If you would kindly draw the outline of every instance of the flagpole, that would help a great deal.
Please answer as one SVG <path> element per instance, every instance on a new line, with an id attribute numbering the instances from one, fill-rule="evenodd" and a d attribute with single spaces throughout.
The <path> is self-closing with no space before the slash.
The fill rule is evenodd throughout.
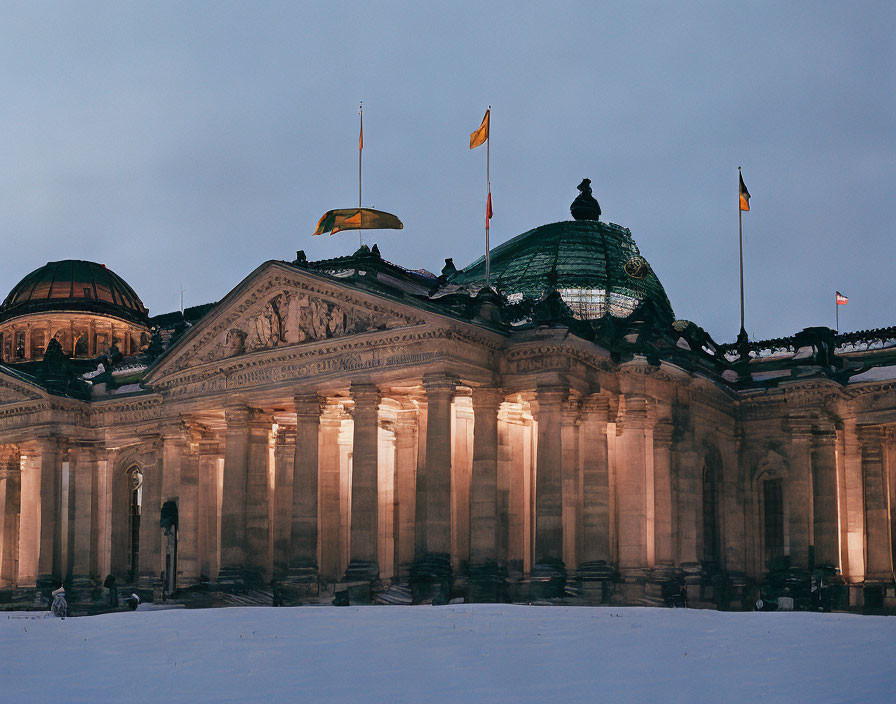
<path id="1" fill-rule="evenodd" d="M 485 238 L 486 238 L 485 269 L 486 287 L 489 287 L 490 281 L 490 255 L 489 232 L 489 218 L 487 213 L 486 218 Z M 487 143 L 487 198 L 490 199 L 490 110 L 490 104 L 488 108 L 489 119 Z"/>
<path id="2" fill-rule="evenodd" d="M 359 105 L 360 126 L 359 147 L 358 193 L 359 191 L 359 224 L 362 217 L 360 210 L 362 206 L 362 162 L 363 140 L 363 101 Z M 363 244 L 363 229 L 359 228 L 359 249 Z"/>
<path id="3" fill-rule="evenodd" d="M 743 272 L 743 254 L 742 221 L 742 210 L 740 202 L 740 191 L 738 197 L 739 229 L 739 259 L 740 281 L 740 330 L 739 337 L 746 341 L 746 333 L 744 323 L 744 295 Z M 741 166 L 738 167 L 739 175 L 739 185 L 740 181 Z"/>

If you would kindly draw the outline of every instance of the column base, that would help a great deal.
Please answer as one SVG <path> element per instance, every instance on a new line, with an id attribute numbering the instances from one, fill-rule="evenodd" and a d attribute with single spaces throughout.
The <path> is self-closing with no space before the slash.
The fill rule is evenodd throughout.
<path id="1" fill-rule="evenodd" d="M 52 591 L 62 585 L 62 580 L 50 574 L 45 574 L 37 577 L 35 582 L 34 599 L 34 604 L 35 608 L 48 609 L 53 600 Z"/>
<path id="2" fill-rule="evenodd" d="M 477 603 L 501 603 L 506 602 L 507 570 L 494 561 L 489 561 L 478 565 L 470 565 L 469 570 L 469 575 L 466 593 L 466 601 Z"/>
<path id="3" fill-rule="evenodd" d="M 285 606 L 298 605 L 309 599 L 320 596 L 320 582 L 317 566 L 290 567 L 283 579 L 272 581 L 273 601 L 273 606 Z"/>
<path id="4" fill-rule="evenodd" d="M 558 599 L 564 597 L 567 578 L 567 571 L 562 560 L 555 558 L 544 558 L 533 566 L 530 576 L 530 600 L 535 601 L 549 599 Z"/>
<path id="5" fill-rule="evenodd" d="M 230 593 L 242 592 L 253 589 L 259 589 L 265 586 L 264 580 L 257 571 L 249 568 L 239 567 L 222 567 L 219 571 L 218 576 L 215 582 L 209 584 L 209 590 Z"/>
<path id="6" fill-rule="evenodd" d="M 645 605 L 658 606 L 685 606 L 685 602 L 681 592 L 681 582 L 678 572 L 672 564 L 659 564 L 650 570 L 646 580 L 644 601 Z"/>
<path id="7" fill-rule="evenodd" d="M 620 570 L 621 576 L 621 581 L 612 600 L 614 604 L 631 605 L 651 605 L 651 601 L 648 599 L 646 586 L 650 575 L 650 570 L 646 568 L 623 568 Z"/>
<path id="8" fill-rule="evenodd" d="M 615 591 L 615 587 L 621 577 L 613 565 L 604 560 L 599 560 L 580 563 L 576 570 L 575 579 L 578 585 L 579 595 L 590 605 L 609 603 Z"/>
<path id="9" fill-rule="evenodd" d="M 428 553 L 423 559 L 416 562 L 411 566 L 409 580 L 412 592 L 412 603 L 417 604 L 430 601 L 434 604 L 448 604 L 450 590 L 453 583 L 453 571 L 451 566 L 450 557 L 447 553 Z"/>

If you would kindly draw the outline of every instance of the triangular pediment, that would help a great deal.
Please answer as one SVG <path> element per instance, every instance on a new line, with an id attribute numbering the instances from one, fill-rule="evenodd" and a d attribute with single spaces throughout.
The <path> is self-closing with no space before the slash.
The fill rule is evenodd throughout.
<path id="1" fill-rule="evenodd" d="M 235 288 L 186 335 L 174 345 L 148 374 L 145 381 L 151 384 L 171 374 L 212 363 L 219 363 L 255 353 L 378 331 L 416 326 L 425 323 L 423 316 L 415 309 L 356 290 L 320 276 L 310 274 L 280 262 L 267 262 L 257 269 Z"/>
<path id="2" fill-rule="evenodd" d="M 0 369 L 0 406 L 39 400 L 46 398 L 47 393 L 40 387 L 19 379 L 6 369 Z"/>

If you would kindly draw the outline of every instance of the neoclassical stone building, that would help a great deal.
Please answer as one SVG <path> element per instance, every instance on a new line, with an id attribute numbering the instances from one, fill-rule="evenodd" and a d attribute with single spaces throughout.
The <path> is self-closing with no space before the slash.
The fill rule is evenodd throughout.
<path id="1" fill-rule="evenodd" d="M 384 261 L 376 247 L 328 261 L 266 261 L 203 314 L 151 317 L 124 281 L 99 309 L 84 304 L 100 267 L 83 262 L 48 264 L 66 284 L 26 287 L 49 276 L 43 268 L 25 278 L 0 309 L 4 361 L 0 368 L 0 597 L 7 602 L 38 598 L 56 581 L 86 593 L 110 573 L 150 595 L 178 598 L 194 589 L 237 591 L 272 582 L 299 599 L 335 584 L 352 584 L 353 597 L 409 583 L 417 600 L 461 594 L 475 600 L 554 598 L 658 604 L 671 585 L 684 585 L 692 602 L 737 607 L 756 585 L 784 575 L 794 590 L 808 588 L 821 567 L 852 606 L 896 607 L 893 573 L 896 481 L 896 329 L 847 334 L 816 327 L 781 340 L 719 346 L 695 324 L 676 319 L 662 286 L 626 228 L 600 221 L 598 205 L 584 193 L 573 208 L 574 219 L 535 228 L 492 250 L 489 287 L 481 260 L 459 271 L 449 259 L 439 276 Z M 48 342 L 41 362 L 32 341 L 20 356 L 10 339 L 34 340 L 38 329 Z M 96 330 L 107 330 L 112 352 L 100 348 Z M 23 297 L 35 309 L 11 317 Z"/>

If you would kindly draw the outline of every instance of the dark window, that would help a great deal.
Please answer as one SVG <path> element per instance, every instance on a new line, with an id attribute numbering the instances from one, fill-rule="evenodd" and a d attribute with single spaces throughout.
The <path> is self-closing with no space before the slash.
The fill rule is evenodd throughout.
<path id="1" fill-rule="evenodd" d="M 704 471 L 703 494 L 703 534 L 704 540 L 703 545 L 704 561 L 720 564 L 721 560 L 720 545 L 720 537 L 718 507 L 718 484 L 715 471 L 708 468 Z"/>
<path id="2" fill-rule="evenodd" d="M 763 480 L 763 493 L 765 548 L 767 561 L 784 557 L 784 526 L 783 503 L 783 491 L 782 478 Z"/>
<path id="3" fill-rule="evenodd" d="M 139 542 L 142 498 L 142 473 L 135 467 L 129 471 L 130 491 L 128 533 L 129 538 L 128 561 L 128 578 L 130 583 L 134 583 L 137 577 L 139 569 Z"/>
<path id="4" fill-rule="evenodd" d="M 92 289 L 88 287 L 84 287 L 83 290 L 84 298 L 88 299 L 92 299 Z"/>

